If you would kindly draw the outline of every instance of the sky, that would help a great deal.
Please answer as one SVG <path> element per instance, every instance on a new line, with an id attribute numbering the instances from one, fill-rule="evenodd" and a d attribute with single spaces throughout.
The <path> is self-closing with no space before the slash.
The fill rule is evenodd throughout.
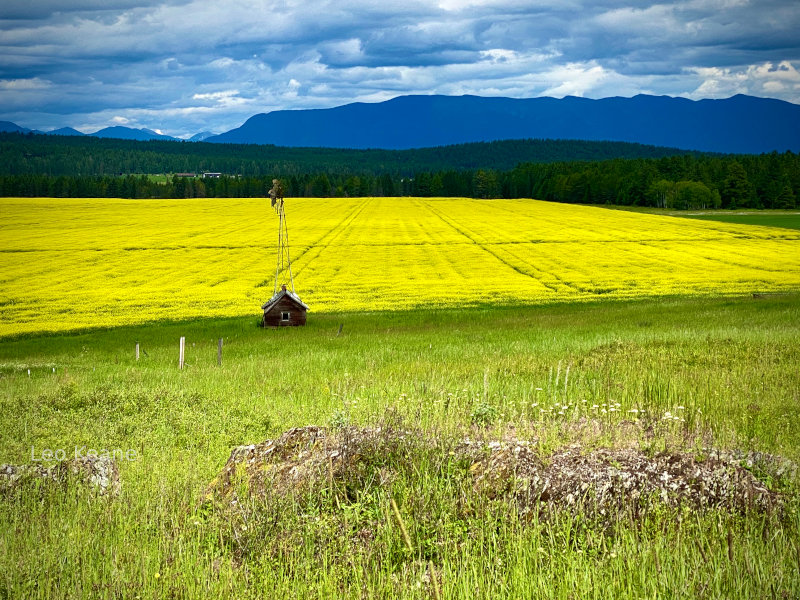
<path id="1" fill-rule="evenodd" d="M 617 0 L 442 0 L 438 1 L 292 0 L 3 0 L 0 6 L 0 119 L 45 131 L 67 125 L 88 133 L 107 126 L 145 127 L 181 138 L 203 131 L 223 132 L 239 126 L 253 114 L 283 109 L 325 108 L 355 102 L 377 102 L 408 94 L 480 95 L 522 98 L 572 95 L 593 98 L 650 94 L 701 98 L 724 98 L 740 93 L 800 103 L 800 2 L 796 0 L 690 0 L 663 3 Z"/>

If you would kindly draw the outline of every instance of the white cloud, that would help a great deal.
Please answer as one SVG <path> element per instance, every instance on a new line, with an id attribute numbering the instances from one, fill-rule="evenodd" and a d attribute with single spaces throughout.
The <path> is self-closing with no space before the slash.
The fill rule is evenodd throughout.
<path id="1" fill-rule="evenodd" d="M 693 98 L 722 98 L 737 94 L 747 94 L 759 96 L 774 96 L 779 94 L 792 101 L 800 103 L 800 73 L 791 61 L 782 61 L 776 65 L 770 62 L 759 65 L 750 65 L 746 67 L 737 69 L 714 67 L 688 69 L 699 78 L 700 83 L 695 90 L 688 95 Z"/>
<path id="2" fill-rule="evenodd" d="M 226 90 L 207 93 L 194 93 L 191 99 L 196 100 L 209 102 L 221 107 L 232 107 L 241 105 L 247 102 L 247 100 L 239 96 L 239 90 Z"/>
<path id="3" fill-rule="evenodd" d="M 36 77 L 25 79 L 0 80 L 0 90 L 11 92 L 29 90 L 42 90 L 52 87 L 52 82 Z"/>
<path id="4" fill-rule="evenodd" d="M 505 62 L 516 59 L 519 55 L 514 50 L 502 49 L 493 49 L 481 51 L 480 54 L 481 58 L 487 59 L 494 63 Z"/>
<path id="5" fill-rule="evenodd" d="M 227 90 L 229 91 L 224 91 L 208 93 L 195 93 L 192 97 L 192 99 L 197 100 L 208 100 L 215 101 L 222 100 L 229 97 L 238 95 L 238 90 Z"/>
<path id="6" fill-rule="evenodd" d="M 357 38 L 349 38 L 319 45 L 320 53 L 325 57 L 327 62 L 331 64 L 353 64 L 363 60 L 364 56 L 361 40 Z"/>
<path id="7" fill-rule="evenodd" d="M 554 85 L 544 90 L 541 95 L 545 96 L 562 97 L 569 95 L 581 97 L 598 87 L 600 83 L 614 75 L 598 64 L 582 64 L 570 63 L 561 67 L 556 68 L 545 74 L 544 79 L 556 81 Z"/>

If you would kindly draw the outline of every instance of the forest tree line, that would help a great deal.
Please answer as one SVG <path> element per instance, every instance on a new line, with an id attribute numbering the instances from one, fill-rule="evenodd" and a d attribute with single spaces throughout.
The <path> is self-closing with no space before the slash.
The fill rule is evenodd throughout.
<path id="1" fill-rule="evenodd" d="M 395 196 L 499 198 L 530 198 L 571 203 L 633 205 L 680 209 L 796 208 L 800 185 L 800 155 L 786 152 L 757 155 L 733 155 L 727 156 L 687 154 L 668 157 L 546 163 L 526 162 L 505 170 L 480 168 L 472 169 L 419 170 L 407 176 L 387 171 L 381 174 L 342 172 L 314 172 L 286 175 L 278 172 L 257 176 L 222 176 L 218 178 L 184 177 L 155 178 L 144 175 L 77 176 L 73 175 L 13 174 L 0 175 L 0 196 L 162 198 L 243 197 L 266 197 L 275 177 L 281 178 L 287 197 L 340 197 Z"/>
<path id="2" fill-rule="evenodd" d="M 221 144 L 200 142 L 140 141 L 105 138 L 8 133 L 0 133 L 0 175 L 14 175 L 97 176 L 142 173 L 218 172 L 241 177 L 287 177 L 310 173 L 324 173 L 329 176 L 364 175 L 378 176 L 388 174 L 398 178 L 407 178 L 418 172 L 479 169 L 508 170 L 523 162 L 560 162 L 576 160 L 594 161 L 615 158 L 657 158 L 688 153 L 677 149 L 632 143 L 601 141 L 524 139 L 469 143 L 437 147 L 402 150 L 281 147 L 270 145 Z"/>

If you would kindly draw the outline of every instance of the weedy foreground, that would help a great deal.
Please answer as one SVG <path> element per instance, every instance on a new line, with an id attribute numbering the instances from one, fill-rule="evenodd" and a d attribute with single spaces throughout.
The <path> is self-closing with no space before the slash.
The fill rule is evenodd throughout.
<path id="1" fill-rule="evenodd" d="M 8 339 L 0 343 L 1 459 L 5 464 L 29 463 L 31 452 L 77 447 L 134 450 L 134 460 L 118 460 L 119 492 L 99 495 L 78 476 L 20 479 L 0 490 L 0 595 L 15 598 L 253 598 L 265 596 L 375 598 L 488 598 L 797 597 L 800 593 L 800 519 L 795 466 L 800 457 L 800 303 L 795 295 L 754 298 L 612 301 L 542 306 L 314 315 L 305 329 L 258 330 L 254 318 L 193 321 L 72 334 Z M 234 460 L 270 446 L 280 449 L 255 478 Z M 657 477 L 632 481 L 641 491 L 633 501 L 622 492 L 631 466 L 657 464 Z M 178 337 L 187 337 L 187 368 L 178 370 Z M 698 504 L 690 499 L 714 492 L 723 500 Z M 217 365 L 217 339 L 225 338 L 223 364 Z M 549 494 L 534 478 L 549 478 Z M 297 428 L 317 434 L 291 438 Z M 565 488 L 567 470 L 579 479 Z"/>

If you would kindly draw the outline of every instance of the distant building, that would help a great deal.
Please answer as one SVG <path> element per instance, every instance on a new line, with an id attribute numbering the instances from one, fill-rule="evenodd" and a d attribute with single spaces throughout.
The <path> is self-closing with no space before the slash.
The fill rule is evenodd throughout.
<path id="1" fill-rule="evenodd" d="M 203 178 L 220 178 L 222 175 L 222 173 L 216 172 L 207 172 L 203 173 Z"/>
<path id="2" fill-rule="evenodd" d="M 298 326 L 304 326 L 306 323 L 306 315 L 309 307 L 302 302 L 295 294 L 287 290 L 284 284 L 281 290 L 262 306 L 264 313 L 262 324 L 265 327 Z"/>
<path id="3" fill-rule="evenodd" d="M 188 172 L 184 173 L 175 173 L 174 175 L 175 177 L 186 178 L 194 178 L 197 176 L 196 173 Z"/>

